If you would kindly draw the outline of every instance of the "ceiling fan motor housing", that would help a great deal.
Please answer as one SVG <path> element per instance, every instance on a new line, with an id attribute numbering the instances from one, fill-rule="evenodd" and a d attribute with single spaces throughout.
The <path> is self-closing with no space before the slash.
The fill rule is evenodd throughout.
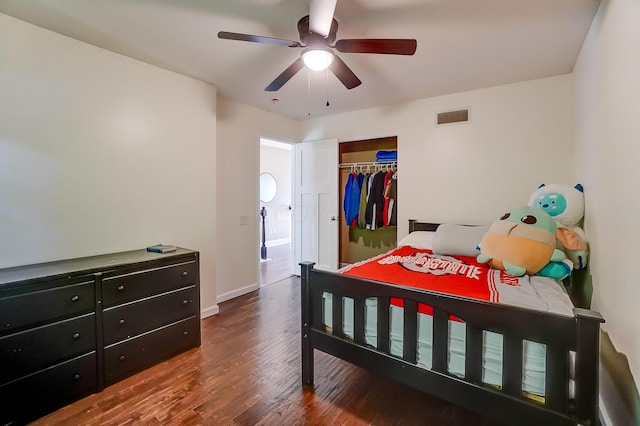
<path id="1" fill-rule="evenodd" d="M 309 30 L 309 16 L 307 15 L 300 19 L 297 25 L 300 39 L 303 44 L 310 47 L 319 46 L 326 47 L 334 43 L 336 39 L 338 24 L 336 20 L 332 18 L 332 22 L 329 34 L 326 38 L 321 35 L 313 33 Z"/>

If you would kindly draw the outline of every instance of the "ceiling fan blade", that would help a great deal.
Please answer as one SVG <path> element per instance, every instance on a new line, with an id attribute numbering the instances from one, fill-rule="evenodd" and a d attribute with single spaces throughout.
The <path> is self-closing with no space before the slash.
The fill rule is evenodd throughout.
<path id="1" fill-rule="evenodd" d="M 413 55 L 417 47 L 417 41 L 414 39 L 343 39 L 337 41 L 335 44 L 336 49 L 343 53 L 365 53 L 384 54 L 407 55 Z"/>
<path id="2" fill-rule="evenodd" d="M 320 35 L 325 38 L 329 36 L 336 6 L 337 0 L 310 0 L 309 21 L 309 30 L 314 33 Z"/>
<path id="3" fill-rule="evenodd" d="M 302 46 L 299 42 L 275 38 L 253 35 L 232 32 L 220 31 L 218 34 L 218 38 L 223 39 L 233 40 L 254 42 L 258 43 L 273 44 L 288 47 L 300 47 Z"/>
<path id="4" fill-rule="evenodd" d="M 338 56 L 334 55 L 334 58 L 329 68 L 333 73 L 343 84 L 347 89 L 352 89 L 360 85 L 362 83 L 358 78 L 348 66 Z"/>
<path id="5" fill-rule="evenodd" d="M 277 91 L 287 82 L 299 71 L 303 68 L 304 64 L 302 58 L 299 58 L 295 61 L 288 67 L 274 80 L 265 88 L 265 91 Z"/>

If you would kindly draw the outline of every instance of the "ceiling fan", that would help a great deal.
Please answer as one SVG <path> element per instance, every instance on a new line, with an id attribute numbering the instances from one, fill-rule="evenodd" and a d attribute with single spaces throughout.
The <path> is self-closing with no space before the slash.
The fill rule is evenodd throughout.
<path id="1" fill-rule="evenodd" d="M 301 57 L 297 59 L 266 87 L 265 91 L 277 91 L 306 65 L 313 70 L 323 70 L 328 68 L 348 90 L 359 86 L 361 82 L 351 69 L 334 53 L 333 49 L 343 53 L 362 53 L 408 55 L 414 55 L 418 42 L 414 39 L 346 39 L 336 40 L 338 24 L 334 17 L 335 8 L 337 0 L 310 0 L 310 6 L 309 15 L 305 16 L 297 22 L 300 42 L 276 38 L 222 31 L 218 32 L 218 38 L 225 39 L 270 44 L 296 48 L 303 48 Z"/>

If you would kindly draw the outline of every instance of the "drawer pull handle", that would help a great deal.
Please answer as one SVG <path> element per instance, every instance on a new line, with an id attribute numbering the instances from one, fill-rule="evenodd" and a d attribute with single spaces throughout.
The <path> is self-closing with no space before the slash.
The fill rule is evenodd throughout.
<path id="1" fill-rule="evenodd" d="M 77 295 L 75 295 L 71 297 L 71 301 L 74 302 L 75 302 L 79 300 L 79 296 Z"/>
<path id="2" fill-rule="evenodd" d="M 189 301 L 187 300 L 183 300 L 183 304 L 185 305 L 189 303 Z"/>
<path id="3" fill-rule="evenodd" d="M 119 358 L 120 361 L 124 361 L 126 357 L 123 355 L 122 354 Z"/>
<path id="4" fill-rule="evenodd" d="M 188 274 L 187 270 L 186 272 L 185 270 L 182 274 L 183 276 L 187 276 Z"/>
<path id="5" fill-rule="evenodd" d="M 184 335 L 186 335 L 184 336 L 188 335 L 188 331 L 184 331 L 183 334 Z"/>
<path id="6" fill-rule="evenodd" d="M 120 319 L 118 323 L 121 325 L 125 324 L 125 319 Z"/>
<path id="7" fill-rule="evenodd" d="M 122 285 L 121 285 L 117 287 L 117 290 L 120 291 L 124 290 L 124 286 Z"/>
<path id="8" fill-rule="evenodd" d="M 73 379 L 77 381 L 78 380 L 81 378 L 80 374 L 76 373 L 73 375 Z"/>
<path id="9" fill-rule="evenodd" d="M 75 333 L 72 335 L 72 339 L 75 340 L 77 340 L 80 336 L 80 334 L 79 333 Z"/>

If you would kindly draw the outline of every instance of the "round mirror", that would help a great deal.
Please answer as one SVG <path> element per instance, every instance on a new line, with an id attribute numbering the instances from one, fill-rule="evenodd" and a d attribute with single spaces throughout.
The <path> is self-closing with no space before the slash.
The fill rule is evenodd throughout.
<path id="1" fill-rule="evenodd" d="M 259 188 L 260 192 L 260 201 L 266 203 L 271 201 L 275 198 L 276 192 L 276 187 L 277 187 L 275 178 L 269 173 L 261 173 L 260 176 Z"/>

